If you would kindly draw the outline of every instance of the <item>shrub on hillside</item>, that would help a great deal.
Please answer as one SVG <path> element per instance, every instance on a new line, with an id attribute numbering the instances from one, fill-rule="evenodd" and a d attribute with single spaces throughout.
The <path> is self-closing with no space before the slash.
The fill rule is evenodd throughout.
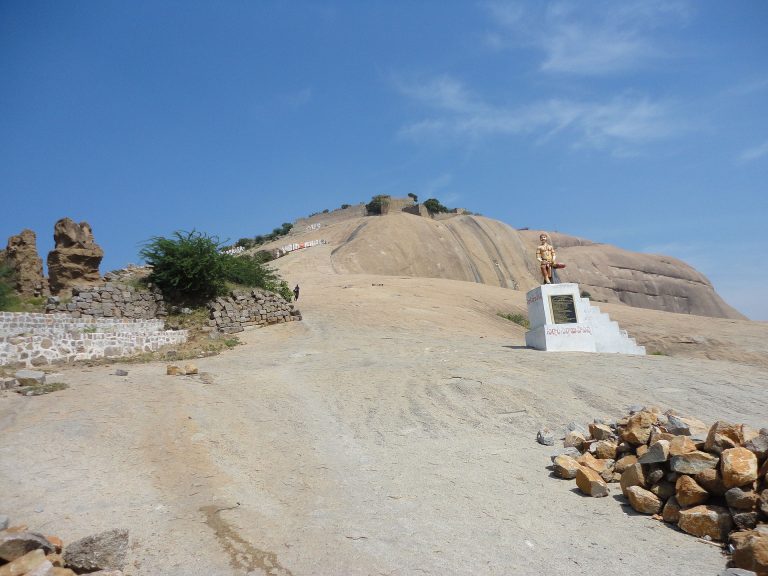
<path id="1" fill-rule="evenodd" d="M 16 304 L 17 298 L 15 297 L 13 271 L 9 266 L 3 262 L 0 262 L 0 310 L 7 310 Z"/>
<path id="2" fill-rule="evenodd" d="M 423 202 L 424 207 L 431 213 L 443 213 L 451 211 L 447 207 L 441 204 L 436 198 L 431 198 Z"/>
<path id="3" fill-rule="evenodd" d="M 226 258 L 220 251 L 222 244 L 217 237 L 207 235 L 193 230 L 192 232 L 175 231 L 172 238 L 154 237 L 145 243 L 139 254 L 153 269 L 147 280 L 157 285 L 169 301 L 192 304 L 201 304 L 223 293 L 226 286 Z"/>
<path id="4" fill-rule="evenodd" d="M 147 280 L 158 286 L 171 303 L 199 305 L 226 292 L 228 282 L 265 289 L 279 294 L 290 301 L 292 294 L 287 284 L 271 269 L 263 265 L 267 253 L 262 251 L 253 256 L 247 255 L 239 256 L 220 253 L 222 245 L 217 237 L 197 232 L 177 232 L 171 238 L 155 237 L 145 243 L 140 255 L 153 269 Z"/>
<path id="5" fill-rule="evenodd" d="M 372 199 L 366 206 L 367 213 L 370 215 L 379 215 L 383 213 L 385 207 L 389 206 L 390 196 L 386 195 L 377 195 L 372 197 Z"/>

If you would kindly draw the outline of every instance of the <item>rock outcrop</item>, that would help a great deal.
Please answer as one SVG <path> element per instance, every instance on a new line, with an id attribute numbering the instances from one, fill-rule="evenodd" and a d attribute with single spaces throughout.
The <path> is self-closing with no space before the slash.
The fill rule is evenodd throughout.
<path id="1" fill-rule="evenodd" d="M 55 249 L 49 253 L 47 258 L 49 277 L 49 284 L 51 292 L 56 295 L 75 286 L 94 285 L 102 282 L 99 273 L 99 265 L 103 257 L 103 250 L 95 243 L 90 225 L 86 222 L 76 223 L 68 218 L 64 218 L 55 223 L 54 233 Z"/>
<path id="2" fill-rule="evenodd" d="M 4 260 L 7 265 L 13 270 L 15 283 L 15 291 L 22 296 L 41 296 L 47 293 L 47 283 L 43 273 L 42 260 L 38 254 L 36 244 L 36 235 L 32 230 L 26 229 L 19 234 L 9 237 L 6 249 L 0 255 L 0 261 Z"/>
<path id="3" fill-rule="evenodd" d="M 707 278 L 686 263 L 672 257 L 631 252 L 611 245 L 593 243 L 586 240 L 562 234 L 555 233 L 550 235 L 557 251 L 558 260 L 566 264 L 567 268 L 556 271 L 561 282 L 577 282 L 595 301 L 620 302 L 634 307 L 656 309 L 671 312 L 706 316 L 744 319 L 742 315 L 720 298 Z M 535 250 L 539 232 L 522 232 L 530 250 Z"/>
<path id="4" fill-rule="evenodd" d="M 334 246 L 331 259 L 334 270 L 341 273 L 366 273 L 398 276 L 433 277 L 474 282 L 526 291 L 540 284 L 540 272 L 535 253 L 539 233 L 535 231 L 517 230 L 499 221 L 475 215 L 450 215 L 438 220 L 400 212 L 381 217 L 350 218 L 343 222 L 322 223 L 322 237 Z M 684 262 L 670 257 L 636 253 L 574 237 L 556 233 L 551 235 L 559 260 L 567 264 L 567 268 L 558 271 L 560 282 L 576 282 L 596 301 L 627 304 L 634 307 L 705 316 L 744 319 L 742 315 L 723 301 L 706 278 Z"/>

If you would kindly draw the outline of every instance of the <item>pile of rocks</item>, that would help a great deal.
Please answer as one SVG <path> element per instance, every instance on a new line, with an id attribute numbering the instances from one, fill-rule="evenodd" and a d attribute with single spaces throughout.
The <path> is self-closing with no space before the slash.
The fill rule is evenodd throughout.
<path id="1" fill-rule="evenodd" d="M 145 319 L 162 318 L 167 316 L 163 295 L 155 286 L 144 290 L 137 289 L 130 285 L 112 282 L 108 282 L 102 285 L 91 287 L 72 287 L 72 300 L 64 303 L 57 297 L 49 297 L 45 313 L 64 312 L 75 318 L 110 318 Z"/>
<path id="2" fill-rule="evenodd" d="M 564 448 L 552 457 L 555 475 L 575 480 L 582 493 L 597 497 L 609 495 L 609 483 L 617 483 L 633 509 L 672 524 L 689 534 L 710 540 L 729 542 L 735 567 L 752 571 L 761 576 L 768 576 L 768 427 L 756 431 L 744 425 L 718 421 L 709 428 L 700 421 L 671 410 L 663 413 L 659 408 L 634 408 L 627 417 L 611 424 L 597 420 L 586 429 L 570 423 L 564 439 Z M 540 431 L 538 440 L 547 439 L 546 432 Z"/>
<path id="3" fill-rule="evenodd" d="M 9 527 L 8 516 L 0 516 L 0 576 L 73 576 L 86 573 L 96 576 L 122 576 L 122 569 L 126 562 L 129 540 L 128 529 L 118 529 L 107 531 L 78 540 L 64 547 L 61 539 L 55 536 L 45 536 L 37 532 L 29 531 L 27 526 L 17 526 Z"/>
<path id="4" fill-rule="evenodd" d="M 243 331 L 245 327 L 297 321 L 302 319 L 300 311 L 291 304 L 287 302 L 278 294 L 257 289 L 246 291 L 235 290 L 231 292 L 230 296 L 217 298 L 207 305 L 209 312 L 209 327 L 221 333 L 234 333 Z"/>

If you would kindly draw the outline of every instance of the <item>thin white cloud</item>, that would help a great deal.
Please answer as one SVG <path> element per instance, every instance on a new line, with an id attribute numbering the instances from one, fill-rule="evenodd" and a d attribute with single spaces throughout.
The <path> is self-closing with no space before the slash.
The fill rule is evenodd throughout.
<path id="1" fill-rule="evenodd" d="M 636 2 L 554 2 L 546 5 L 542 11 L 540 4 L 527 4 L 524 9 L 521 4 L 497 1 L 487 2 L 485 6 L 495 26 L 494 30 L 486 35 L 486 44 L 496 50 L 506 46 L 526 45 L 535 47 L 543 52 L 542 70 L 547 72 L 589 75 L 602 75 L 632 69 L 667 55 L 657 33 L 659 29 L 671 23 L 684 22 L 689 13 L 687 2 L 641 0 Z"/>
<path id="2" fill-rule="evenodd" d="M 501 135 L 532 135 L 541 144 L 558 137 L 566 137 L 573 146 L 598 149 L 611 148 L 620 153 L 627 153 L 626 146 L 637 145 L 671 136 L 680 127 L 673 122 L 669 106 L 643 97 L 625 95 L 601 102 L 553 98 L 518 107 L 507 107 L 491 105 L 472 93 L 457 80 L 445 77 L 409 84 L 398 82 L 398 90 L 429 108 L 432 116 L 401 127 L 400 136 L 416 140 L 435 138 L 442 140 L 477 141 L 486 137 Z"/>
<path id="3" fill-rule="evenodd" d="M 768 140 L 759 145 L 748 149 L 743 151 L 739 156 L 739 161 L 743 163 L 750 162 L 757 160 L 764 157 L 768 156 Z"/>

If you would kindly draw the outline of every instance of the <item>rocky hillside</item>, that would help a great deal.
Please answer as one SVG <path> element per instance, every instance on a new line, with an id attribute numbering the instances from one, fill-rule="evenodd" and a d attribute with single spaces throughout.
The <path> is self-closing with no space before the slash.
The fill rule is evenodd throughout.
<path id="1" fill-rule="evenodd" d="M 502 222 L 485 217 L 461 214 L 433 219 L 401 212 L 380 216 L 361 216 L 360 206 L 314 216 L 310 225 L 307 220 L 299 220 L 288 238 L 284 238 L 270 246 L 321 239 L 327 241 L 333 248 L 331 262 L 335 272 L 454 279 L 526 291 L 538 285 L 539 273 L 535 253 L 538 236 L 537 231 L 519 231 Z M 742 315 L 723 300 L 704 276 L 689 265 L 671 257 L 634 253 L 612 246 L 561 234 L 551 234 L 560 260 L 568 265 L 560 273 L 560 281 L 576 282 L 596 300 L 665 311 L 714 317 L 744 319 Z"/>

